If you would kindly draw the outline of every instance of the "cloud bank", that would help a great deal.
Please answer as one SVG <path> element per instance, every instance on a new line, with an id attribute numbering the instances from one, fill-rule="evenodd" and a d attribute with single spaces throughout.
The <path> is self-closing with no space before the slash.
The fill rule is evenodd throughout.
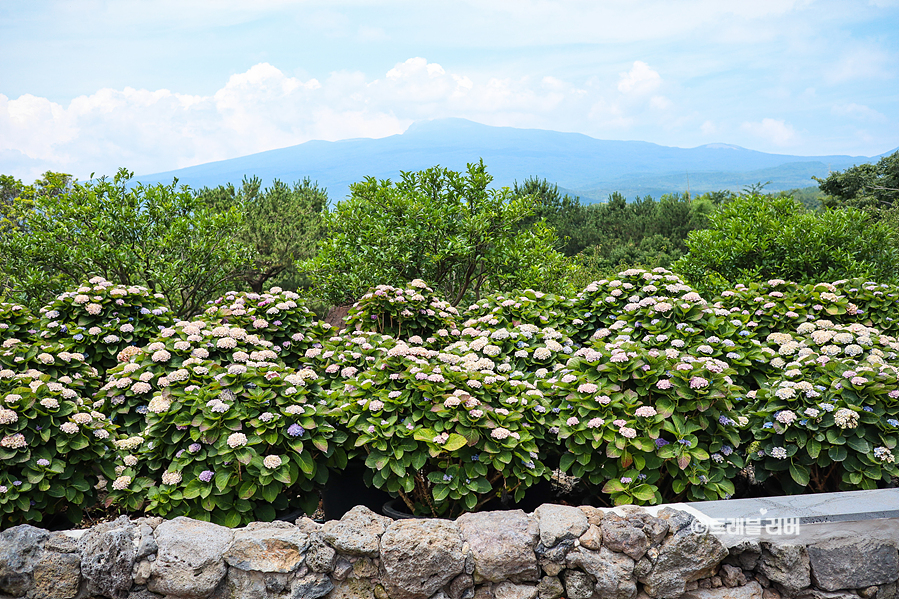
<path id="1" fill-rule="evenodd" d="M 418 56 L 393 65 L 381 78 L 370 79 L 360 72 L 336 71 L 323 81 L 289 76 L 265 61 L 232 76 L 210 96 L 189 95 L 166 89 L 101 89 L 90 95 L 76 97 L 66 105 L 28 94 L 12 99 L 0 94 L 0 158 L 15 175 L 30 181 L 47 169 L 67 171 L 80 178 L 111 173 L 123 166 L 140 174 L 163 171 L 289 146 L 316 139 L 333 140 L 361 137 L 377 138 L 402 133 L 413 121 L 453 116 L 496 125 L 574 130 L 583 122 L 591 123 L 593 133 L 615 134 L 628 129 L 636 118 L 652 119 L 672 103 L 657 92 L 664 87 L 663 77 L 644 62 L 635 60 L 617 81 L 589 82 L 581 87 L 553 77 L 481 77 L 451 72 L 439 64 Z"/>

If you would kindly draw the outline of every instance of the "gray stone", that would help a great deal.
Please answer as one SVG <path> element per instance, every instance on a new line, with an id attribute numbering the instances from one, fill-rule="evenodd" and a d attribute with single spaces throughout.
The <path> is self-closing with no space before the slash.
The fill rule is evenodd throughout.
<path id="1" fill-rule="evenodd" d="M 647 594 L 655 598 L 673 599 L 680 596 L 685 590 L 685 583 L 709 576 L 713 573 L 714 568 L 728 555 L 728 551 L 718 539 L 707 532 L 699 534 L 693 532 L 690 527 L 694 519 L 690 514 L 664 507 L 659 513 L 659 517 L 669 523 L 669 534 L 659 548 L 652 569 L 638 580 L 642 583 Z"/>
<path id="2" fill-rule="evenodd" d="M 86 582 L 88 592 L 116 599 L 124 599 L 132 585 L 132 573 L 136 558 L 137 542 L 140 537 L 139 528 L 133 524 L 127 516 L 122 516 L 112 522 L 103 523 L 93 527 L 82 536 L 78 543 L 81 556 L 81 574 Z"/>
<path id="3" fill-rule="evenodd" d="M 331 592 L 334 586 L 330 579 L 326 574 L 319 572 L 314 572 L 295 580 L 291 586 L 291 593 L 290 597 L 293 599 L 317 599 L 326 595 Z"/>
<path id="4" fill-rule="evenodd" d="M 567 599 L 589 599 L 593 596 L 594 590 L 594 586 L 588 574 L 577 570 L 565 570 L 562 574 Z"/>
<path id="5" fill-rule="evenodd" d="M 538 543 L 535 552 L 541 562 L 546 561 L 554 562 L 564 564 L 567 554 L 575 545 L 576 539 L 566 539 L 549 548 L 545 546 L 542 542 Z"/>
<path id="6" fill-rule="evenodd" d="M 149 591 L 186 599 L 202 599 L 213 592 L 225 576 L 227 569 L 223 557 L 231 543 L 234 534 L 230 529 L 207 522 L 197 521 L 183 516 L 159 524 L 154 532 L 158 546 L 157 558 L 153 563 L 153 569 L 148 585 Z"/>
<path id="7" fill-rule="evenodd" d="M 543 545 L 549 548 L 564 540 L 578 538 L 586 531 L 589 525 L 587 517 L 583 511 L 575 507 L 552 504 L 543 504 L 535 510 L 534 514 L 539 524 L 539 530 L 540 540 Z"/>
<path id="8" fill-rule="evenodd" d="M 536 585 L 529 585 L 517 584 L 507 581 L 494 586 L 494 595 L 495 599 L 537 599 L 538 590 Z"/>
<path id="9" fill-rule="evenodd" d="M 227 597 L 230 599 L 267 599 L 269 596 L 262 573 L 258 572 L 248 571 L 238 568 L 229 568 L 226 581 L 227 590 Z"/>
<path id="10" fill-rule="evenodd" d="M 50 535 L 47 531 L 28 525 L 18 525 L 0 533 L 0 592 L 15 597 L 23 596 L 33 586 L 33 574 L 34 568 L 39 562 L 43 552 L 43 548 Z"/>
<path id="11" fill-rule="evenodd" d="M 387 517 L 379 515 L 364 506 L 356 506 L 348 512 L 338 521 L 328 521 L 322 527 L 321 531 L 325 540 L 329 543 L 339 552 L 347 555 L 377 557 L 379 540 L 393 520 Z"/>
<path id="12" fill-rule="evenodd" d="M 643 521 L 636 520 L 642 525 L 638 528 L 633 521 L 621 518 L 610 514 L 605 517 L 602 523 L 602 530 L 603 544 L 611 550 L 624 553 L 633 559 L 638 561 L 645 553 L 651 543 L 643 530 Z M 667 525 L 665 529 L 667 533 Z"/>
<path id="13" fill-rule="evenodd" d="M 747 581 L 743 571 L 738 567 L 728 564 L 722 564 L 719 574 L 725 586 L 732 588 L 745 585 Z"/>
<path id="14" fill-rule="evenodd" d="M 543 576 L 540 580 L 537 586 L 538 595 L 538 599 L 557 599 L 563 595 L 565 590 L 559 578 L 555 576 Z"/>
<path id="15" fill-rule="evenodd" d="M 162 595 L 155 594 L 145 588 L 137 591 L 133 591 L 129 594 L 128 599 L 163 599 Z"/>
<path id="16" fill-rule="evenodd" d="M 137 585 L 146 585 L 152 572 L 152 564 L 147 560 L 142 560 L 135 563 L 132 575 L 133 582 Z"/>
<path id="17" fill-rule="evenodd" d="M 635 563 L 633 574 L 636 579 L 640 579 L 650 573 L 653 567 L 653 563 L 648 556 L 645 556 Z"/>
<path id="18" fill-rule="evenodd" d="M 322 526 L 323 525 L 305 516 L 299 518 L 295 521 L 295 525 L 300 531 L 310 535 L 321 531 Z"/>
<path id="19" fill-rule="evenodd" d="M 433 519 L 426 520 L 410 519 L 397 521 L 390 525 L 381 538 L 380 549 L 381 562 L 386 586 L 391 599 L 427 599 L 463 571 L 465 559 L 462 553 L 462 540 L 459 528 L 452 521 Z"/>
<path id="20" fill-rule="evenodd" d="M 636 582 L 633 576 L 634 560 L 627 556 L 612 551 L 604 546 L 599 552 L 589 551 L 579 547 L 571 551 L 567 557 L 567 564 L 569 568 L 578 568 L 592 576 L 595 582 L 594 589 L 602 598 L 633 599 L 637 593 Z"/>
<path id="21" fill-rule="evenodd" d="M 718 588 L 708 589 L 700 589 L 687 592 L 681 596 L 681 599 L 762 599 L 763 593 L 763 588 L 756 582 L 754 581 L 746 585 L 734 588 L 723 586 Z"/>
<path id="22" fill-rule="evenodd" d="M 834 591 L 842 589 L 855 589 L 895 582 L 899 576 L 899 553 L 893 544 L 868 538 L 834 539 L 807 547 L 812 578 L 816 586 L 826 591 Z"/>
<path id="23" fill-rule="evenodd" d="M 327 544 L 320 532 L 314 532 L 309 535 L 310 545 L 306 555 L 306 564 L 315 572 L 331 572 L 334 568 L 336 557 L 336 550 Z"/>
<path id="24" fill-rule="evenodd" d="M 379 570 L 373 559 L 365 557 L 359 559 L 353 563 L 353 576 L 357 578 L 367 578 L 376 577 Z"/>
<path id="25" fill-rule="evenodd" d="M 761 547 L 759 541 L 752 539 L 747 539 L 742 541 L 737 545 L 730 548 L 730 557 L 735 560 L 742 570 L 751 571 L 755 569 L 761 556 Z"/>
<path id="26" fill-rule="evenodd" d="M 158 549 L 153 532 L 154 529 L 144 522 L 139 528 L 140 534 L 140 539 L 136 553 L 135 559 L 139 560 L 156 553 Z"/>
<path id="27" fill-rule="evenodd" d="M 588 520 L 588 524 L 600 526 L 604 516 L 603 510 L 593 506 L 585 505 L 578 508 L 584 513 Z"/>
<path id="28" fill-rule="evenodd" d="M 467 513 L 455 520 L 464 541 L 468 543 L 469 553 L 474 561 L 475 572 L 481 579 L 496 582 L 507 580 L 515 582 L 534 581 L 538 580 L 538 566 L 534 548 L 537 542 L 538 532 L 536 522 L 521 510 Z"/>
<path id="29" fill-rule="evenodd" d="M 494 599 L 494 596 L 492 588 L 492 583 L 488 583 L 486 584 L 477 586 L 473 595 L 473 599 Z"/>
<path id="30" fill-rule="evenodd" d="M 448 587 L 448 595 L 450 599 L 461 599 L 469 589 L 473 589 L 474 585 L 474 581 L 472 576 L 463 572 L 451 581 L 450 585 Z"/>
<path id="31" fill-rule="evenodd" d="M 449 599 L 449 596 L 443 591 L 441 590 L 432 595 L 430 599 Z"/>
<path id="32" fill-rule="evenodd" d="M 362 579 L 350 578 L 337 583 L 327 596 L 330 599 L 375 599 L 375 592 L 372 583 L 367 579 Z M 291 599 L 306 599 L 299 596 L 295 596 Z"/>
<path id="33" fill-rule="evenodd" d="M 578 539 L 581 546 L 589 550 L 597 551 L 601 548 L 603 539 L 602 533 L 602 529 L 598 526 L 591 524 L 585 533 Z"/>
<path id="34" fill-rule="evenodd" d="M 75 553 L 61 553 L 45 551 L 33 570 L 33 585 L 28 594 L 29 599 L 72 599 L 77 595 L 81 581 L 81 557 Z"/>
<path id="35" fill-rule="evenodd" d="M 564 568 L 564 562 L 560 563 L 547 560 L 540 560 L 540 566 L 544 573 L 550 576 L 557 576 L 561 573 Z"/>
<path id="36" fill-rule="evenodd" d="M 642 510 L 629 512 L 628 519 L 633 525 L 639 526 L 639 522 L 643 524 L 642 529 L 644 533 L 652 545 L 656 545 L 662 542 L 669 532 L 669 523 L 665 520 L 651 515 Z"/>
<path id="37" fill-rule="evenodd" d="M 658 513 L 658 518 L 668 523 L 669 527 L 669 533 L 674 534 L 692 525 L 695 518 L 690 514 L 684 511 L 675 509 L 670 507 L 664 507 Z"/>
<path id="38" fill-rule="evenodd" d="M 889 584 L 880 586 L 876 594 L 876 599 L 895 599 L 897 595 L 897 583 L 891 583 Z"/>
<path id="39" fill-rule="evenodd" d="M 781 595 L 776 589 L 772 588 L 764 588 L 762 596 L 762 599 L 781 599 Z"/>
<path id="40" fill-rule="evenodd" d="M 787 594 L 791 595 L 811 585 L 810 572 L 810 562 L 805 546 L 770 543 L 762 543 L 762 553 L 758 566 L 758 571 L 765 575 L 770 581 L 779 584 Z"/>
<path id="41" fill-rule="evenodd" d="M 795 594 L 796 599 L 859 599 L 857 594 L 846 591 L 829 592 L 814 588 L 810 588 L 802 591 L 796 595 Z"/>
<path id="42" fill-rule="evenodd" d="M 286 522 L 253 522 L 245 528 L 235 530 L 231 546 L 225 554 L 224 559 L 229 566 L 243 570 L 270 573 L 287 573 L 296 570 L 303 562 L 305 552 L 309 545 L 308 535 L 300 532 L 298 528 Z"/>
<path id="43" fill-rule="evenodd" d="M 59 532 L 51 533 L 51 534 L 44 544 L 44 550 L 62 553 L 75 553 L 79 552 L 77 540 L 69 536 Z"/>
<path id="44" fill-rule="evenodd" d="M 352 571 L 353 564 L 346 558 L 340 555 L 336 561 L 331 576 L 335 580 L 341 581 L 347 578 L 347 577 Z"/>

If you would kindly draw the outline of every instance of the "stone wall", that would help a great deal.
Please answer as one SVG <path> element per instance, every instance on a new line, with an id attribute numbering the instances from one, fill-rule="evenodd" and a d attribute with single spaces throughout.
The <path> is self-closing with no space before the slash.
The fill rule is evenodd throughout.
<path id="1" fill-rule="evenodd" d="M 862 538 L 831 539 L 810 545 L 747 541 L 728 550 L 715 535 L 694 532 L 694 517 L 687 512 L 665 507 L 654 515 L 637 508 L 609 510 L 543 504 L 531 515 L 519 510 L 467 514 L 454 521 L 433 519 L 392 520 L 359 506 L 340 519 L 320 524 L 304 518 L 296 522 L 255 523 L 236 530 L 190 519 L 123 518 L 82 531 L 50 532 L 23 524 L 0 533 L 0 597 L 67 599 L 105 597 L 112 599 L 238 599 L 352 599 L 636 599 L 781 599 L 894 599 L 899 572 L 899 553 L 895 543 Z"/>

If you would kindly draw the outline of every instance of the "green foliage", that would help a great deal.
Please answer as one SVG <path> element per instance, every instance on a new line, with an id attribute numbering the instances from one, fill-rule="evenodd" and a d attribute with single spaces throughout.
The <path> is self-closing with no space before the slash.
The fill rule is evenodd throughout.
<path id="1" fill-rule="evenodd" d="M 750 408 L 754 440 L 750 454 L 756 465 L 755 477 L 759 482 L 774 477 L 787 493 L 801 492 L 807 487 L 814 491 L 873 489 L 899 475 L 894 459 L 899 433 L 899 422 L 895 419 L 899 398 L 897 369 L 885 365 L 884 356 L 895 358 L 896 340 L 864 325 L 835 325 L 828 319 L 803 322 L 792 333 L 771 333 L 767 339 L 777 350 L 781 370 L 758 391 Z"/>
<path id="2" fill-rule="evenodd" d="M 327 194 L 308 178 L 295 182 L 292 188 L 277 179 L 267 188 L 262 191 L 260 178 L 244 179 L 239 190 L 231 184 L 210 189 L 205 188 L 197 193 L 200 200 L 220 212 L 226 212 L 234 206 L 241 214 L 243 219 L 235 237 L 243 246 L 254 250 L 253 260 L 239 276 L 256 293 L 261 292 L 264 286 L 277 279 L 297 280 L 298 276 L 294 262 L 311 258 L 324 232 L 323 218 L 328 202 Z"/>
<path id="3" fill-rule="evenodd" d="M 76 183 L 58 193 L 39 194 L 34 197 L 33 209 L 19 214 L 20 224 L 16 228 L 0 231 L 0 252 L 6 258 L 0 266 L 5 278 L 6 292 L 35 308 L 48 301 L 67 286 L 73 286 L 89 272 L 126 285 L 140 284 L 165 295 L 175 313 L 182 316 L 196 312 L 210 296 L 218 292 L 241 271 L 247 254 L 230 233 L 241 221 L 236 210 L 218 214 L 205 207 L 184 187 L 177 189 L 176 185 L 130 186 L 131 174 L 123 169 L 111 180 L 104 178 L 94 182 Z"/>
<path id="4" fill-rule="evenodd" d="M 519 185 L 517 181 L 513 183 L 512 194 L 515 198 L 531 197 L 535 202 L 533 215 L 523 220 L 520 226 L 525 229 L 542 220 L 556 231 L 560 240 L 560 250 L 567 256 L 573 256 L 598 242 L 595 228 L 587 217 L 588 207 L 581 204 L 579 198 L 561 194 L 556 185 L 532 176 Z"/>
<path id="5" fill-rule="evenodd" d="M 438 290 L 455 306 L 467 295 L 478 297 L 487 290 L 531 286 L 551 288 L 568 268 L 563 256 L 555 250 L 556 238 L 554 231 L 541 222 L 523 229 L 518 225 L 533 214 L 535 200 L 530 196 L 514 198 L 509 189 L 487 189 L 492 179 L 482 162 L 469 165 L 465 174 L 437 167 L 417 172 L 404 172 L 399 182 L 370 178 L 351 186 L 351 198 L 338 204 L 327 220 L 329 233 L 316 257 L 299 266 L 310 275 L 316 292 L 336 305 L 350 303 L 377 284 L 402 285 L 413 279 L 423 279 Z"/>
<path id="6" fill-rule="evenodd" d="M 717 290 L 729 283 L 757 281 L 772 278 L 786 279 L 803 283 L 851 277 L 862 277 L 884 281 L 894 281 L 899 259 L 897 252 L 897 234 L 886 225 L 872 221 L 868 215 L 856 209 L 830 210 L 820 213 L 806 213 L 793 199 L 746 195 L 722 206 L 709 216 L 709 228 L 691 232 L 687 240 L 690 252 L 672 267 L 702 290 Z"/>
<path id="7" fill-rule="evenodd" d="M 74 291 L 61 293 L 54 301 L 40 309 L 39 338 L 51 342 L 58 342 L 66 351 L 81 354 L 85 362 L 97 370 L 99 381 L 105 380 L 107 370 L 116 365 L 121 351 L 129 347 L 144 345 L 159 333 L 160 329 L 173 323 L 170 310 L 164 303 L 162 294 L 151 294 L 145 287 L 116 285 L 100 277 L 93 277 Z"/>
<path id="8" fill-rule="evenodd" d="M 834 172 L 824 179 L 815 177 L 822 192 L 828 196 L 824 201 L 826 206 L 849 206 L 878 210 L 892 207 L 899 198 L 899 151 L 883 157 L 875 164 L 862 164 L 851 167 L 842 172 Z"/>
<path id="9" fill-rule="evenodd" d="M 114 429 L 104 415 L 91 409 L 82 399 L 88 392 L 84 379 L 26 369 L 17 362 L 18 376 L 4 366 L 0 371 L 0 395 L 4 398 L 0 413 L 0 460 L 3 464 L 0 474 L 0 528 L 27 522 L 41 522 L 45 517 L 64 512 L 73 523 L 80 523 L 82 510 L 95 504 L 101 475 L 110 476 L 115 453 L 112 443 Z"/>
<path id="10" fill-rule="evenodd" d="M 327 481 L 328 465 L 343 466 L 346 462 L 342 447 L 346 435 L 334 429 L 326 407 L 318 402 L 317 375 L 311 370 L 292 371 L 273 363 L 244 360 L 224 368 L 217 362 L 196 358 L 183 361 L 173 355 L 166 361 L 170 369 L 164 391 L 155 393 L 147 409 L 147 427 L 143 436 L 132 436 L 117 443 L 124 450 L 110 497 L 133 509 L 144 504 L 147 512 L 169 517 L 184 515 L 232 527 L 258 520 L 269 521 L 292 504 L 311 514 L 319 502 L 317 492 Z M 182 370 L 186 376 L 173 376 Z"/>
<path id="11" fill-rule="evenodd" d="M 380 285 L 367 293 L 350 309 L 346 322 L 347 329 L 376 332 L 396 337 L 403 336 L 407 337 L 417 336 L 427 338 L 432 337 L 439 330 L 456 329 L 457 309 L 438 296 L 420 278 L 410 282 L 407 288 Z"/>
<path id="12" fill-rule="evenodd" d="M 704 196 L 695 199 L 677 194 L 665 195 L 657 201 L 648 196 L 628 203 L 620 193 L 611 194 L 608 203 L 589 205 L 584 209 L 581 246 L 586 248 L 575 259 L 575 267 L 567 279 L 572 291 L 582 288 L 590 282 L 612 274 L 625 267 L 669 267 L 686 252 L 686 236 L 690 231 L 706 226 L 707 216 L 714 208 L 713 199 Z"/>

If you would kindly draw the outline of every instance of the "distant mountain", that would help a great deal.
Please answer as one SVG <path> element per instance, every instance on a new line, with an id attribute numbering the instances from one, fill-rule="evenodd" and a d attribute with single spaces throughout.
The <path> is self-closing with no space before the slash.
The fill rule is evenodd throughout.
<path id="1" fill-rule="evenodd" d="M 484 125 L 456 118 L 417 122 L 402 134 L 379 139 L 356 139 L 333 142 L 311 141 L 299 145 L 176 170 L 137 177 L 141 182 L 170 182 L 174 177 L 196 189 L 231 182 L 238 185 L 245 175 L 260 177 L 266 185 L 276 178 L 289 183 L 307 176 L 326 188 L 332 201 L 345 198 L 350 184 L 368 176 L 396 179 L 401 171 L 415 171 L 437 165 L 459 170 L 482 157 L 497 186 L 505 186 L 532 176 L 544 178 L 588 200 L 604 200 L 611 191 L 620 191 L 628 197 L 686 191 L 700 192 L 724 189 L 738 190 L 753 183 L 771 181 L 766 190 L 773 191 L 815 185 L 810 176 L 826 176 L 828 172 L 873 160 L 867 157 L 835 156 L 797 156 L 770 154 L 721 143 L 691 148 L 666 147 L 646 142 L 600 140 L 582 134 Z"/>

